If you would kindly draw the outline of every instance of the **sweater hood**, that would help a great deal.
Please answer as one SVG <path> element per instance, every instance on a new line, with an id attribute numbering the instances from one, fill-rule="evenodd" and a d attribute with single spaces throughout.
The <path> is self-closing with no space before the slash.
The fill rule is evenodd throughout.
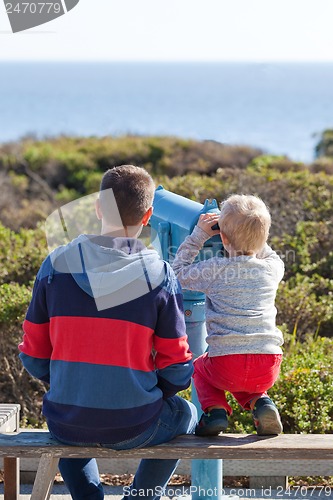
<path id="1" fill-rule="evenodd" d="M 162 284 L 165 277 L 165 264 L 156 251 L 146 248 L 140 240 L 132 238 L 112 238 L 107 236 L 81 235 L 63 247 L 59 247 L 50 255 L 53 269 L 51 273 L 70 273 L 77 284 L 83 291 L 95 299 L 97 309 L 101 310 L 131 301 L 149 292 Z M 49 283 L 53 277 L 49 276 Z"/>

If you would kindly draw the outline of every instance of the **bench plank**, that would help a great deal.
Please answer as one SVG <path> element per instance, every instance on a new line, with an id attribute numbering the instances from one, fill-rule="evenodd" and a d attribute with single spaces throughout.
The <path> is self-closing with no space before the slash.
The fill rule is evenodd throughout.
<path id="1" fill-rule="evenodd" d="M 109 458 L 151 458 L 216 459 L 282 460 L 287 459 L 310 460 L 324 460 L 333 459 L 333 442 L 332 435 L 312 434 L 265 436 L 234 434 L 225 434 L 212 438 L 201 438 L 193 435 L 181 436 L 167 443 L 152 447 L 119 451 L 98 447 L 78 447 L 63 445 L 53 440 L 47 431 L 35 431 L 33 432 L 20 432 L 16 434 L 0 434 L 0 456 L 7 457 L 39 457 L 43 454 L 50 453 L 55 457 L 77 458 L 84 457 Z"/>

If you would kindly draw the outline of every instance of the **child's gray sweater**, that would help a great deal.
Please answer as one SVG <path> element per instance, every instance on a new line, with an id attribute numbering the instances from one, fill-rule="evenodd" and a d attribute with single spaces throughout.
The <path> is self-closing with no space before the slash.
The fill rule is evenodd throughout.
<path id="1" fill-rule="evenodd" d="M 275 320 L 276 316 L 275 299 L 277 289 L 284 273 L 284 265 L 278 254 L 267 245 L 257 256 L 214 257 L 204 261 L 193 263 L 203 245 L 210 236 L 196 225 L 191 235 L 187 237 L 178 250 L 172 266 L 183 288 L 190 290 L 200 291 L 206 294 L 206 323 L 208 335 L 206 340 L 209 345 L 209 356 L 217 356 L 233 354 L 282 354 L 283 337 L 281 331 L 276 328 Z"/>

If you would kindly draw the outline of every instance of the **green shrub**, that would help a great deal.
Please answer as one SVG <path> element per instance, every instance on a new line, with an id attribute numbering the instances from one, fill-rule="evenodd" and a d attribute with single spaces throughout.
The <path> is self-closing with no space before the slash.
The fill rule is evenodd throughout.
<path id="1" fill-rule="evenodd" d="M 40 227 L 35 230 L 27 229 L 22 229 L 18 234 L 0 224 L 0 284 L 14 282 L 20 284 L 28 284 L 34 279 L 43 260 L 47 253 L 47 247 L 43 230 Z"/>
<path id="2" fill-rule="evenodd" d="M 23 144 L 24 149 L 23 158 L 28 164 L 33 171 L 38 171 L 44 167 L 44 165 L 48 163 L 53 157 L 53 149 L 51 144 L 45 141 L 40 142 L 40 141 L 30 144 L 30 140 L 27 144 Z"/>
<path id="3" fill-rule="evenodd" d="M 306 165 L 301 162 L 295 162 L 291 160 L 286 156 L 268 155 L 262 155 L 253 159 L 248 166 L 246 170 L 263 174 L 267 174 L 269 171 L 274 170 L 281 172 L 303 171 L 307 169 Z"/>
<path id="4" fill-rule="evenodd" d="M 183 176 L 170 178 L 165 175 L 155 176 L 156 183 L 161 184 L 167 189 L 190 199 L 203 203 L 206 198 L 215 198 L 219 203 L 232 193 L 254 194 L 261 197 L 270 208 L 272 219 L 271 237 L 276 236 L 280 238 L 285 234 L 295 235 L 297 225 L 300 221 L 327 222 L 332 219 L 333 209 L 333 177 L 323 174 L 312 174 L 308 171 L 283 173 L 273 170 L 265 174 L 238 169 L 224 168 L 218 170 L 214 176 L 201 175 L 190 173 Z"/>
<path id="5" fill-rule="evenodd" d="M 27 309 L 29 303 L 31 299 L 31 288 L 24 285 L 20 285 L 16 283 L 9 284 L 0 284 L 0 300 L 1 304 L 0 315 L 0 325 L 3 327 L 13 325 L 21 322 Z"/>
<path id="6" fill-rule="evenodd" d="M 72 188 L 71 189 L 64 187 L 60 189 L 60 191 L 56 194 L 55 198 L 57 202 L 61 205 L 64 205 L 74 200 L 78 197 L 78 194 L 76 190 Z"/>
<path id="7" fill-rule="evenodd" d="M 328 157 L 324 156 L 315 160 L 309 167 L 311 172 L 315 173 L 319 172 L 323 172 L 329 175 L 333 175 L 333 157 Z"/>
<path id="8" fill-rule="evenodd" d="M 1 158 L 0 160 L 0 181 L 1 185 L 0 210 L 0 221 L 14 230 L 18 230 L 22 227 L 35 227 L 38 222 L 46 216 L 53 202 L 53 194 L 46 182 L 35 173 L 29 170 L 29 176 L 26 171 L 26 167 L 16 158 L 16 163 L 13 167 L 17 169 L 15 172 L 9 165 L 8 169 L 1 167 Z"/>
<path id="9" fill-rule="evenodd" d="M 271 240 L 274 247 L 285 260 L 286 270 L 285 279 L 299 272 L 308 275 L 318 274 L 326 278 L 332 277 L 333 261 L 333 252 L 332 248 L 333 236 L 333 220 L 324 221 L 301 221 L 296 224 L 295 235 L 285 234 L 281 237 L 276 237 Z"/>
<path id="10" fill-rule="evenodd" d="M 324 156 L 329 157 L 333 157 L 333 129 L 328 129 L 323 131 L 320 137 L 319 141 L 315 147 L 315 151 L 316 157 L 320 157 Z"/>
<path id="11" fill-rule="evenodd" d="M 215 141 L 199 141 L 189 140 L 173 137 L 143 137 L 137 136 L 76 138 L 63 136 L 42 141 L 27 139 L 14 146 L 8 145 L 0 149 L 0 165 L 7 171 L 9 167 L 15 171 L 21 171 L 23 162 L 36 174 L 48 182 L 53 189 L 57 189 L 61 186 L 75 189 L 80 193 L 85 193 L 82 187 L 87 176 L 92 172 L 102 173 L 106 170 L 117 165 L 132 163 L 144 167 L 154 175 L 166 174 L 170 176 L 181 175 L 187 172 L 214 173 L 219 168 L 229 167 L 238 168 L 245 168 L 250 161 L 261 153 L 259 149 L 246 146 L 233 146 L 221 144 Z"/>
<path id="12" fill-rule="evenodd" d="M 0 285 L 0 301 L 1 305 L 0 316 L 0 402 L 7 403 L 19 403 L 21 406 L 22 416 L 27 418 L 28 423 L 34 425 L 42 424 L 41 411 L 42 397 L 45 392 L 44 384 L 35 379 L 32 379 L 23 368 L 18 356 L 19 352 L 17 347 L 21 340 L 22 336 L 22 328 L 21 326 L 31 298 L 31 289 L 23 285 L 19 285 L 15 283 Z"/>
<path id="13" fill-rule="evenodd" d="M 287 281 L 281 283 L 278 290 L 276 302 L 276 306 L 278 311 L 277 322 L 280 324 L 285 324 L 288 332 L 293 333 L 297 339 L 302 339 L 306 333 L 316 335 L 324 333 L 331 336 L 333 332 L 333 280 L 325 279 L 317 275 L 311 278 L 300 274 L 296 274 Z"/>
<path id="14" fill-rule="evenodd" d="M 98 189 L 100 179 L 105 169 L 124 163 L 133 163 L 145 167 L 157 180 L 169 178 L 163 184 L 169 189 L 201 202 L 207 197 L 214 198 L 221 202 L 229 193 L 239 192 L 256 194 L 262 197 L 271 208 L 273 222 L 272 233 L 280 236 L 284 233 L 293 234 L 298 220 L 328 220 L 332 215 L 333 177 L 322 172 L 315 174 L 301 164 L 282 156 L 261 155 L 259 150 L 245 146 L 230 146 L 211 141 L 198 141 L 169 137 L 149 137 L 125 136 L 121 137 L 94 137 L 82 138 L 60 137 L 43 141 L 28 139 L 16 144 L 6 145 L 0 148 L 0 180 L 6 187 L 0 205 L 0 217 L 8 226 L 18 230 L 21 225 L 32 227 L 39 220 L 46 217 L 56 206 L 56 199 L 65 202 Z"/>

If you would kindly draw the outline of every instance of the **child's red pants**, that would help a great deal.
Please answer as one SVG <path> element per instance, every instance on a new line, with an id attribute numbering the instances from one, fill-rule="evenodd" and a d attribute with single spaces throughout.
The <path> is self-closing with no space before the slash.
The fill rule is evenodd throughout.
<path id="1" fill-rule="evenodd" d="M 194 360 L 194 382 L 197 392 L 199 401 L 204 412 L 211 406 L 222 406 L 231 415 L 232 409 L 228 403 L 226 398 L 225 391 L 230 392 L 233 396 L 244 409 L 250 409 L 250 400 L 267 395 L 266 391 L 273 386 L 279 375 L 282 358 L 282 354 L 240 354 L 211 357 L 206 353 Z"/>

